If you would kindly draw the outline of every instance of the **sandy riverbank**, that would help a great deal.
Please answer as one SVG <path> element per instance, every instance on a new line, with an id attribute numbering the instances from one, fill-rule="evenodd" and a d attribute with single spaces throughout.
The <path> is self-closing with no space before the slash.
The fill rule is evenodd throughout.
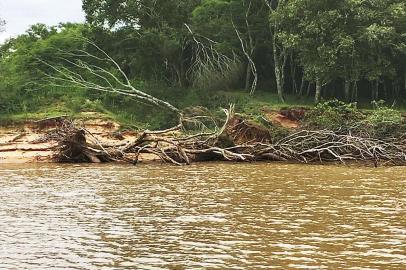
<path id="1" fill-rule="evenodd" d="M 64 118 L 52 118 L 39 121 L 28 121 L 14 125 L 0 126 L 0 164 L 50 162 L 54 162 L 53 156 L 55 154 L 53 150 L 57 143 L 46 136 L 60 125 Z M 95 113 L 88 113 L 92 120 L 77 120 L 76 122 L 81 125 L 100 142 L 104 144 L 124 144 L 135 140 L 140 135 L 133 131 L 122 131 L 120 125 L 110 120 L 95 118 Z M 297 128 L 299 124 L 298 120 L 292 120 L 291 117 L 284 115 L 276 111 L 267 111 L 263 114 L 269 121 L 287 128 Z M 142 153 L 139 157 L 138 162 L 144 162 L 161 161 L 156 155 L 146 153 Z"/>
<path id="2" fill-rule="evenodd" d="M 0 164 L 47 162 L 54 162 L 53 157 L 54 153 L 53 148 L 57 143 L 52 140 L 46 140 L 44 139 L 48 133 L 57 127 L 58 123 L 58 119 L 50 119 L 41 121 L 29 121 L 16 125 L 12 125 L 0 127 Z M 120 132 L 120 125 L 111 121 L 103 120 L 84 120 L 80 122 L 96 139 L 104 143 L 123 143 L 132 141 L 136 138 L 137 133 L 130 131 L 126 131 Z M 142 154 L 139 158 L 139 162 L 143 162 L 159 160 L 156 156 L 149 154 Z"/>

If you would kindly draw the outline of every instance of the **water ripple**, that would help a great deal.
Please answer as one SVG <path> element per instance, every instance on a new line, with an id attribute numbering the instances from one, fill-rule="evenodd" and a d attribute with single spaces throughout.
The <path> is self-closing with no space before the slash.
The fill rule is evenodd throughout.
<path id="1" fill-rule="evenodd" d="M 406 228 L 405 224 L 406 180 L 406 168 L 359 168 L 270 164 L 201 164 L 187 167 L 159 166 L 62 166 L 58 165 L 4 166 L 0 167 L 0 269 L 355 269 L 403 269 L 406 264 Z"/>

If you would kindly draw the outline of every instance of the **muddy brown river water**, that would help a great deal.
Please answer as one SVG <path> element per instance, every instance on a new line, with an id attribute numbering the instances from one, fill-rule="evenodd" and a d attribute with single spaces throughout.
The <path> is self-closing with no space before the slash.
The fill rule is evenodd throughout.
<path id="1" fill-rule="evenodd" d="M 215 163 L 180 167 L 155 165 L 125 166 L 0 165 L 0 269 L 353 269 L 406 269 L 406 168 L 370 168 L 268 164 L 223 164 Z"/>

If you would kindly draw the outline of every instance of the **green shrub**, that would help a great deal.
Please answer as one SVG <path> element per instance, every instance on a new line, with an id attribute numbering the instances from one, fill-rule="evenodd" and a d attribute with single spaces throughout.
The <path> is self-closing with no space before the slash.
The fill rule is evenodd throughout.
<path id="1" fill-rule="evenodd" d="M 369 130 L 371 135 L 377 138 L 384 138 L 388 136 L 392 136 L 401 135 L 405 130 L 405 124 L 403 120 L 402 116 L 400 112 L 394 109 L 384 106 L 384 101 L 377 102 L 375 101 L 372 103 L 375 109 L 373 112 L 368 115 L 364 122 L 363 127 Z"/>
<path id="2" fill-rule="evenodd" d="M 307 114 L 304 120 L 304 126 L 313 129 L 326 129 L 336 131 L 347 131 L 353 128 L 357 123 L 365 117 L 357 108 L 356 103 L 352 103 L 348 104 L 337 100 L 332 100 L 326 102 L 320 103 L 313 109 Z"/>
<path id="3" fill-rule="evenodd" d="M 279 125 L 272 125 L 274 126 L 270 127 L 270 132 L 271 138 L 274 143 L 279 141 L 285 138 L 291 134 L 291 130 L 288 129 Z"/>
<path id="4" fill-rule="evenodd" d="M 97 99 L 96 100 L 92 100 L 86 99 L 84 103 L 82 104 L 81 109 L 82 112 L 88 111 L 91 112 L 104 112 L 105 110 L 105 109 L 101 100 Z"/>
<path id="5" fill-rule="evenodd" d="M 66 107 L 72 111 L 76 113 L 81 112 L 83 103 L 83 99 L 82 98 L 72 97 L 68 99 L 66 99 Z"/>
<path id="6" fill-rule="evenodd" d="M 233 95 L 226 92 L 220 91 L 216 92 L 216 91 L 203 90 L 199 92 L 197 102 L 199 102 L 199 105 L 206 107 L 210 109 L 228 108 L 230 104 L 235 104 L 235 111 L 244 111 L 244 109 L 249 102 L 250 98 L 247 94 L 243 95 Z"/>

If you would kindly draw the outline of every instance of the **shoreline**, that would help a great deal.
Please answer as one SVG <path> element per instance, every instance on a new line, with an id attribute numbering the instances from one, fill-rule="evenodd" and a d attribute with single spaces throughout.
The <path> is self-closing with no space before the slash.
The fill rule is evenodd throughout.
<path id="1" fill-rule="evenodd" d="M 39 121 L 28 121 L 15 125 L 6 125 L 0 126 L 0 164 L 16 164 L 39 163 L 59 163 L 52 159 L 56 153 L 52 150 L 58 143 L 54 140 L 50 140 L 46 138 L 47 134 L 58 127 L 59 122 L 59 118 L 52 118 Z M 83 126 L 93 134 L 97 139 L 107 143 L 128 142 L 133 140 L 137 137 L 138 133 L 128 131 L 120 132 L 120 125 L 108 120 L 95 119 L 91 120 L 83 120 Z M 151 154 L 140 154 L 140 162 L 151 162 L 160 161 L 158 158 Z"/>
<path id="2" fill-rule="evenodd" d="M 63 116 L 36 121 L 28 121 L 15 125 L 0 125 L 0 165 L 5 164 L 34 164 L 38 163 L 43 164 L 49 163 L 62 164 L 55 159 L 58 142 L 48 135 L 60 128 L 67 119 Z M 88 131 L 87 135 L 88 139 L 96 139 L 100 144 L 107 145 L 127 145 L 137 140 L 142 133 L 133 131 L 122 131 L 120 125 L 110 120 L 96 119 L 89 120 L 81 119 L 77 120 L 80 125 Z M 370 167 L 389 167 L 406 166 L 403 164 L 397 165 L 389 161 L 359 160 L 353 159 L 342 162 L 338 161 L 312 161 L 307 163 L 288 160 L 262 160 L 242 161 L 246 163 L 273 163 L 288 164 L 340 166 L 346 166 L 351 167 L 355 166 Z M 135 163 L 150 164 L 154 164 L 163 163 L 162 159 L 155 154 L 149 153 L 140 153 Z M 192 163 L 216 162 L 237 163 L 237 161 L 229 160 L 197 161 Z M 132 164 L 125 160 L 111 161 L 112 164 Z M 103 163 L 101 161 L 93 163 Z"/>
<path id="3" fill-rule="evenodd" d="M 155 165 L 159 166 L 161 165 L 178 166 L 172 164 L 164 163 L 162 160 L 151 154 L 140 154 L 139 159 L 137 164 L 131 164 L 131 163 L 122 161 L 98 163 L 63 163 L 47 159 L 48 160 L 38 160 L 35 155 L 34 157 L 27 156 L 19 158 L 12 157 L 8 158 L 3 158 L 0 154 L 0 165 L 18 165 L 29 164 L 33 165 L 38 164 L 40 165 L 45 164 L 76 165 L 124 165 L 132 166 L 145 165 Z M 216 160 L 218 161 L 203 161 L 195 162 L 189 165 L 184 164 L 184 166 L 203 164 L 250 164 L 254 165 L 261 164 L 271 164 L 290 165 L 313 166 L 323 166 L 344 167 L 353 168 L 357 167 L 362 168 L 385 168 L 406 167 L 406 165 L 382 164 L 375 166 L 373 161 L 368 162 L 359 160 L 343 163 L 334 161 L 321 163 L 321 162 L 302 163 L 290 161 L 254 161 L 248 162 L 226 161 Z M 50 157 L 51 155 L 45 157 Z"/>

